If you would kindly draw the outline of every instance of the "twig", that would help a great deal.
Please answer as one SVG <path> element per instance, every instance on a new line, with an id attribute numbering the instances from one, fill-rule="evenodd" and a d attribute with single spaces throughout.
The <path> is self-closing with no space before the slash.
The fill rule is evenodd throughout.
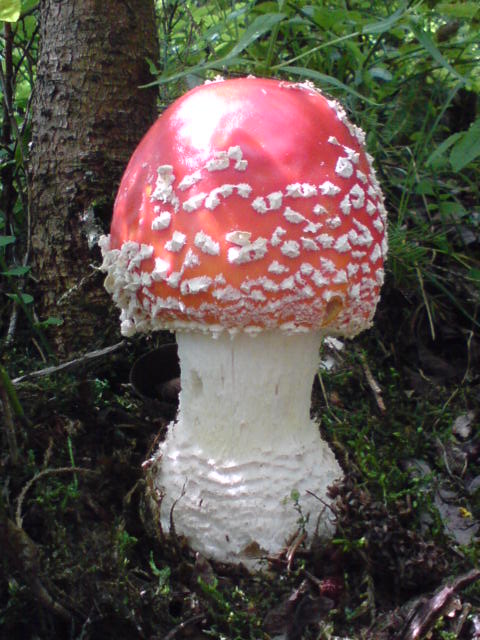
<path id="1" fill-rule="evenodd" d="M 30 588 L 35 598 L 39 601 L 41 605 L 66 621 L 71 622 L 72 616 L 60 603 L 54 600 L 40 578 L 41 569 L 40 564 L 40 550 L 24 530 L 0 512 L 0 544 L 2 548 L 2 556 L 8 559 L 17 567 L 26 583 Z"/>
<path id="2" fill-rule="evenodd" d="M 365 376 L 375 399 L 378 408 L 382 414 L 386 412 L 386 407 L 382 397 L 382 391 L 380 387 L 374 378 L 365 356 L 363 353 L 359 353 L 359 356 Z"/>
<path id="3" fill-rule="evenodd" d="M 18 305 L 14 300 L 13 304 L 9 322 L 8 327 L 7 333 L 5 339 L 5 345 L 8 346 L 12 344 L 14 336 L 16 330 L 18 315 Z"/>
<path id="4" fill-rule="evenodd" d="M 425 306 L 429 323 L 430 330 L 432 341 L 435 341 L 436 337 L 435 328 L 432 314 L 425 290 L 424 285 L 423 277 L 422 277 L 420 269 L 416 266 L 416 271 L 417 275 L 420 285 L 422 296 Z"/>
<path id="5" fill-rule="evenodd" d="M 300 546 L 305 540 L 307 536 L 306 532 L 300 532 L 296 537 L 292 543 L 287 550 L 286 556 L 287 564 L 287 570 L 290 572 L 292 568 L 293 561 L 295 557 L 297 551 Z"/>
<path id="6" fill-rule="evenodd" d="M 32 335 L 31 339 L 39 354 L 41 359 L 45 364 L 47 361 L 47 359 L 40 345 L 36 339 Z"/>
<path id="7" fill-rule="evenodd" d="M 186 481 L 182 488 L 181 494 L 178 498 L 174 500 L 170 509 L 169 518 L 169 522 L 170 526 L 169 533 L 173 540 L 178 551 L 180 547 L 175 527 L 174 520 L 174 510 L 179 501 L 183 498 L 186 492 L 185 489 Z"/>
<path id="8" fill-rule="evenodd" d="M 63 371 L 74 369 L 86 363 L 110 354 L 125 347 L 127 343 L 124 339 L 122 341 L 106 348 L 92 351 L 87 353 L 80 357 L 56 366 L 52 366 L 36 371 L 25 374 L 12 380 L 12 384 L 16 385 L 28 380 L 53 374 Z"/>
<path id="9" fill-rule="evenodd" d="M 53 355 L 52 350 L 43 332 L 36 322 L 32 313 L 27 304 L 22 297 L 22 293 L 19 289 L 17 284 L 12 279 L 10 286 L 15 296 L 14 298 L 18 304 L 22 309 L 32 328 L 39 339 L 43 347 L 49 355 Z M 4 257 L 0 254 L 0 268 L 4 271 L 9 271 Z"/>
<path id="10" fill-rule="evenodd" d="M 319 496 L 312 491 L 308 489 L 307 488 L 306 493 L 307 493 L 320 502 L 324 507 L 324 509 L 330 509 L 335 517 L 339 516 L 338 515 L 338 514 L 334 507 L 331 503 L 329 503 L 324 500 Z"/>
<path id="11" fill-rule="evenodd" d="M 72 615 L 60 603 L 53 599 L 39 578 L 34 578 L 30 584 L 32 591 L 44 607 L 52 611 L 56 615 L 68 622 L 72 622 Z"/>
<path id="12" fill-rule="evenodd" d="M 23 524 L 22 510 L 23 502 L 28 491 L 36 481 L 43 477 L 50 475 L 73 473 L 90 474 L 94 475 L 98 473 L 90 469 L 75 467 L 62 467 L 54 469 L 46 469 L 38 473 L 29 480 L 24 486 L 17 499 L 17 504 L 15 516 L 15 522 L 17 527 L 21 529 Z"/>
<path id="13" fill-rule="evenodd" d="M 322 393 L 325 403 L 327 410 L 333 417 L 337 423 L 341 424 L 341 420 L 338 417 L 334 412 L 332 412 L 329 402 L 327 393 L 325 387 L 322 375 L 320 371 L 317 372 L 317 377 L 319 381 Z"/>
<path id="14" fill-rule="evenodd" d="M 317 375 L 320 385 L 327 410 L 330 411 L 330 407 L 328 398 L 321 373 L 320 370 L 317 374 Z"/>
<path id="15" fill-rule="evenodd" d="M 475 336 L 474 331 L 470 330 L 468 335 L 467 342 L 467 362 L 464 375 L 461 383 L 463 387 L 468 377 L 471 368 L 472 358 L 472 342 Z"/>
<path id="16" fill-rule="evenodd" d="M 462 610 L 459 615 L 457 622 L 455 626 L 455 633 L 457 638 L 460 638 L 464 626 L 472 610 L 472 605 L 469 603 L 464 603 Z"/>
<path id="17" fill-rule="evenodd" d="M 423 602 L 414 610 L 412 615 L 408 621 L 405 629 L 400 637 L 403 640 L 418 640 L 426 635 L 429 630 L 448 607 L 452 599 L 456 592 L 468 586 L 474 582 L 480 579 L 480 569 L 474 569 L 469 572 L 455 579 L 449 584 L 445 585 L 430 598 Z"/>
<path id="18" fill-rule="evenodd" d="M 163 640 L 173 640 L 180 632 L 185 631 L 187 627 L 198 622 L 200 622 L 205 618 L 205 614 L 199 614 L 189 618 L 173 628 L 167 635 L 163 637 Z"/>

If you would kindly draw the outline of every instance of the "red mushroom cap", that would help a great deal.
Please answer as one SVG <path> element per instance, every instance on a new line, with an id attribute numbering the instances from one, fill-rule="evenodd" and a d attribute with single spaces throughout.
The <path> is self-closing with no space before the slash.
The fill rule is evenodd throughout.
<path id="1" fill-rule="evenodd" d="M 159 328 L 253 331 L 278 327 L 288 331 L 318 330 L 330 334 L 354 335 L 371 324 L 383 279 L 383 262 L 386 252 L 386 210 L 370 157 L 364 150 L 364 133 L 348 121 L 344 111 L 335 101 L 327 100 L 314 86 L 267 79 L 243 78 L 206 84 L 193 89 L 171 105 L 145 135 L 128 164 L 116 200 L 109 241 L 103 240 L 104 270 L 108 271 L 106 283 L 122 313 L 122 329 L 125 334 Z"/>

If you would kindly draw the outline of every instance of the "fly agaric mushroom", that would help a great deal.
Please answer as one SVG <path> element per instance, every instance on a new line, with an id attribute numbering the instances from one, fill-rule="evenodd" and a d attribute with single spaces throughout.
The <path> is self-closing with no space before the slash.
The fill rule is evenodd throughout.
<path id="1" fill-rule="evenodd" d="M 185 536 L 193 548 L 214 559 L 255 567 L 260 555 L 278 553 L 301 525 L 309 533 L 332 533 L 332 519 L 322 506 L 327 499 L 327 488 L 342 475 L 340 467 L 309 414 L 312 380 L 317 369 L 320 340 L 325 335 L 353 336 L 371 325 L 384 275 L 386 211 L 370 157 L 364 150 L 364 133 L 348 121 L 342 107 L 322 95 L 313 85 L 249 77 L 205 84 L 188 92 L 168 108 L 144 137 L 127 166 L 116 200 L 110 236 L 101 240 L 106 287 L 121 310 L 121 329 L 124 335 L 161 329 L 176 331 L 181 371 L 181 389 L 178 415 L 157 455 L 155 483 L 162 494 L 161 521 L 167 531 L 172 515 L 177 533 Z"/>

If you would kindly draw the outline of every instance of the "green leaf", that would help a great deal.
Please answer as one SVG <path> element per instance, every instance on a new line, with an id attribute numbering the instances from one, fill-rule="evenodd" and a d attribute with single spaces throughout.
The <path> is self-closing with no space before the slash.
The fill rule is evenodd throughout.
<path id="1" fill-rule="evenodd" d="M 34 298 L 29 294 L 28 294 L 20 293 L 22 294 L 10 293 L 5 294 L 11 299 L 18 303 L 21 302 L 26 305 L 30 304 L 33 302 Z"/>
<path id="2" fill-rule="evenodd" d="M 436 46 L 428 33 L 412 22 L 411 21 L 411 27 L 413 32 L 419 42 L 435 61 L 442 67 L 447 70 L 458 79 L 465 83 L 466 81 L 451 65 L 444 57 Z"/>
<path id="3" fill-rule="evenodd" d="M 245 31 L 241 39 L 223 59 L 225 61 L 236 56 L 257 40 L 263 35 L 269 31 L 277 24 L 287 17 L 285 13 L 269 13 L 257 17 L 249 26 Z"/>
<path id="4" fill-rule="evenodd" d="M 45 328 L 49 326 L 59 326 L 63 325 L 63 319 L 59 317 L 48 317 L 47 319 L 38 323 L 37 322 L 37 326 L 41 328 Z"/>
<path id="5" fill-rule="evenodd" d="M 175 81 L 188 75 L 200 74 L 205 71 L 211 69 L 220 69 L 228 64 L 233 64 L 240 61 L 236 58 L 246 48 L 284 19 L 287 15 L 280 13 L 268 13 L 257 18 L 245 31 L 239 42 L 224 56 L 208 62 L 195 65 L 175 74 L 167 76 L 163 76 L 151 83 L 141 86 L 144 88 Z"/>
<path id="6" fill-rule="evenodd" d="M 431 179 L 427 177 L 427 178 L 420 180 L 414 187 L 414 193 L 421 195 L 428 195 L 433 196 L 435 193 L 435 182 Z"/>
<path id="7" fill-rule="evenodd" d="M 393 80 L 393 75 L 388 69 L 381 67 L 377 66 L 369 69 L 369 72 L 372 78 L 380 80 L 385 82 L 389 82 Z"/>
<path id="8" fill-rule="evenodd" d="M 363 27 L 362 30 L 363 33 L 376 34 L 380 34 L 385 32 L 389 30 L 401 19 L 404 14 L 406 10 L 406 5 L 400 8 L 392 14 L 385 19 L 377 22 L 368 24 Z"/>
<path id="9" fill-rule="evenodd" d="M 23 276 L 24 275 L 30 271 L 30 267 L 28 266 L 18 266 L 10 268 L 6 271 L 1 272 L 3 276 L 4 275 L 8 277 L 12 276 L 19 277 Z"/>
<path id="10" fill-rule="evenodd" d="M 464 207 L 458 202 L 452 201 L 447 201 L 439 203 L 439 211 L 441 215 L 455 219 L 465 218 L 468 214 Z"/>
<path id="11" fill-rule="evenodd" d="M 478 2 L 468 2 L 464 1 L 462 2 L 449 3 L 445 2 L 438 3 L 435 7 L 435 10 L 444 15 L 452 18 L 469 19 L 474 17 L 480 8 Z"/>
<path id="12" fill-rule="evenodd" d="M 480 285 L 480 269 L 479 269 L 474 268 L 470 269 L 468 273 L 468 277 L 475 282 L 478 282 Z"/>
<path id="13" fill-rule="evenodd" d="M 461 133 L 456 133 L 451 135 L 442 142 L 430 155 L 426 161 L 425 164 L 426 167 L 430 166 L 436 160 L 444 154 L 462 135 Z"/>
<path id="14" fill-rule="evenodd" d="M 15 88 L 15 100 L 18 106 L 23 108 L 27 108 L 28 102 L 31 97 L 32 87 L 30 81 L 26 80 L 17 81 Z"/>
<path id="15" fill-rule="evenodd" d="M 457 142 L 452 149 L 450 155 L 450 162 L 454 171 L 460 171 L 466 166 L 480 155 L 480 119 L 477 119 Z"/>
<path id="16" fill-rule="evenodd" d="M 338 9 L 330 7 L 323 7 L 313 6 L 311 7 L 305 7 L 302 12 L 302 13 L 310 18 L 315 24 L 315 26 L 320 27 L 326 30 L 330 29 L 335 25 L 337 26 L 344 23 L 347 20 L 352 18 L 351 14 L 347 11 L 343 9 Z"/>
<path id="17" fill-rule="evenodd" d="M 19 19 L 21 12 L 21 0 L 0 0 L 0 20 L 7 22 L 15 22 Z"/>
<path id="18" fill-rule="evenodd" d="M 15 242 L 16 240 L 15 236 L 0 235 L 0 248 L 6 246 Z"/>
<path id="19" fill-rule="evenodd" d="M 22 0 L 21 4 L 22 6 L 22 14 L 26 14 L 25 13 L 33 10 L 39 4 L 39 0 Z"/>
<path id="20" fill-rule="evenodd" d="M 24 416 L 24 411 L 22 406 L 19 400 L 14 386 L 5 368 L 0 364 L 0 383 L 6 391 L 14 412 L 18 416 Z"/>
<path id="21" fill-rule="evenodd" d="M 287 66 L 285 69 L 290 73 L 309 78 L 317 83 L 331 85 L 353 95 L 363 101 L 374 106 L 378 106 L 376 102 L 364 96 L 335 78 L 321 73 L 312 69 L 301 67 Z"/>

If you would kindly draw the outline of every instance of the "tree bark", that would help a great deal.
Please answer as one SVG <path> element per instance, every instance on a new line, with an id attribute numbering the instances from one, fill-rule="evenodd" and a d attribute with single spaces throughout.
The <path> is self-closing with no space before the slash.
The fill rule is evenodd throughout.
<path id="1" fill-rule="evenodd" d="M 52 338 L 55 349 L 62 356 L 87 348 L 91 349 L 102 345 L 112 338 L 118 324 L 102 285 L 103 277 L 94 267 L 100 256 L 96 241 L 98 235 L 108 229 L 113 201 L 121 175 L 135 146 L 156 117 L 156 90 L 138 88 L 151 81 L 146 58 L 156 60 L 158 48 L 153 0 L 42 0 L 40 7 L 40 45 L 35 92 L 30 161 L 30 198 L 32 221 L 33 274 L 36 280 L 36 310 L 42 321 L 51 316 L 63 318 L 63 325 L 55 328 Z"/>

